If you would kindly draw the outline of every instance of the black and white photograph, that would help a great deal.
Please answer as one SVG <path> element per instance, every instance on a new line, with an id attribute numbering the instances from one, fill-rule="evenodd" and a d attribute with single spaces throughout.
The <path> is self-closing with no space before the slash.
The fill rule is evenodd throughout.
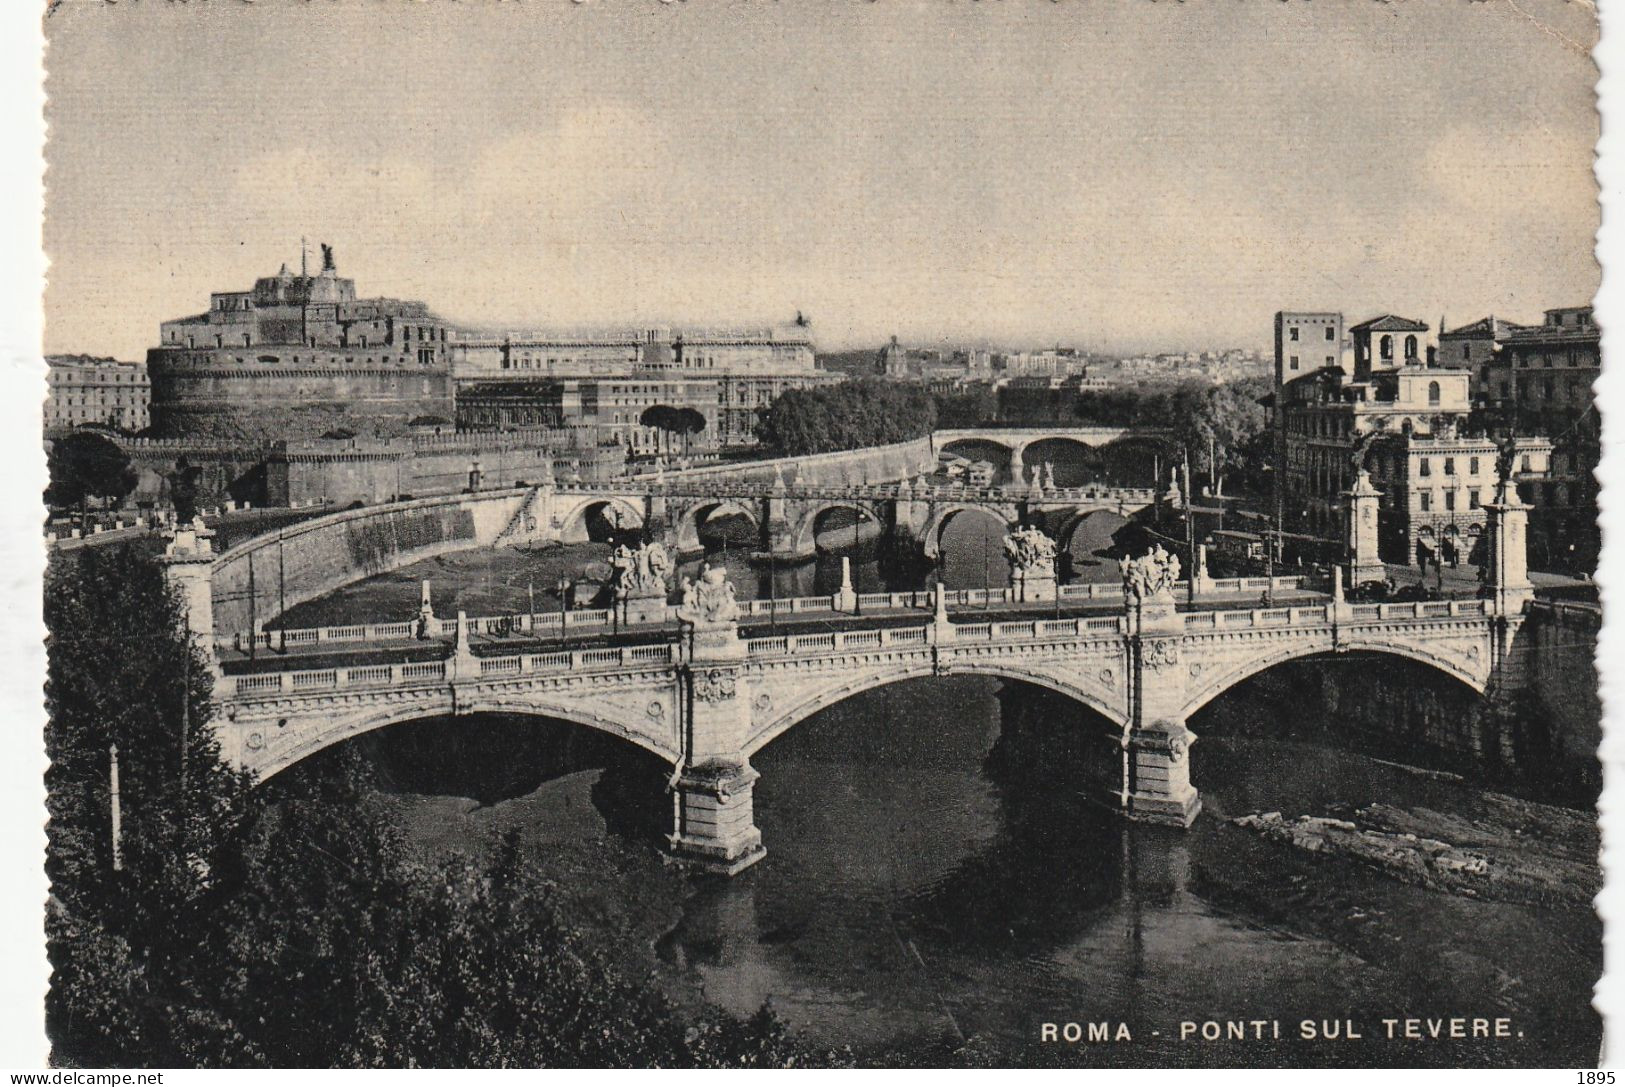
<path id="1" fill-rule="evenodd" d="M 685 1068 L 1565 1069 L 1584 1087 L 1625 1052 L 1605 1047 L 1603 865 L 1605 599 L 1620 538 L 1600 526 L 1605 421 L 1618 445 L 1617 335 L 1599 258 L 1599 10 L 1582 0 L 1153 3 L 1136 0 L 257 0 L 18 0 L 44 41 L 39 101 L 12 106 L 43 125 L 42 217 L 23 203 L 41 274 L 10 291 L 39 334 L 6 349 L 9 451 L 19 474 L 6 533 L 8 704 L 20 744 L 3 881 L 25 881 L 8 940 L 39 949 L 39 983 L 3 1005 L 40 1035 L 0 1064 L 32 1069 Z"/>

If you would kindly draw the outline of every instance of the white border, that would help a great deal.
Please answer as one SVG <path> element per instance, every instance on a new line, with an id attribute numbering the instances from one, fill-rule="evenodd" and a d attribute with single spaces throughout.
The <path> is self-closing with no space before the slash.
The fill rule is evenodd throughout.
<path id="1" fill-rule="evenodd" d="M 45 271 L 40 220 L 43 204 L 43 0 L 5 0 L 0 6 L 0 268 L 0 431 L 12 445 L 0 467 L 0 702 L 0 904 L 0 1068 L 41 1068 L 46 1055 L 41 999 L 48 975 L 41 932 L 41 912 L 47 889 L 43 873 L 43 753 L 39 731 L 44 663 L 40 614 L 40 575 L 44 565 L 36 514 L 45 471 L 37 436 L 44 392 L 41 301 Z M 1625 109 L 1625 13 L 1602 3 L 1603 38 L 1595 54 L 1604 74 L 1599 86 L 1604 123 L 1597 170 L 1605 209 L 1598 251 L 1606 270 L 1597 302 L 1606 364 L 1596 392 L 1603 411 L 1602 517 L 1603 559 L 1599 575 L 1608 616 L 1599 645 L 1599 660 L 1615 662 L 1601 677 L 1606 719 L 1604 819 L 1606 888 L 1598 903 L 1610 929 L 1606 957 L 1608 972 L 1596 1003 L 1606 1016 L 1604 1063 L 1625 1067 L 1625 1004 L 1619 926 L 1625 923 L 1625 789 L 1620 780 L 1625 740 L 1625 634 L 1615 616 L 1625 598 L 1625 376 L 1618 361 L 1625 347 L 1625 212 L 1625 141 L 1619 121 Z M 1278 1074 L 1302 1080 L 1302 1072 L 1200 1072 L 1220 1082 L 1249 1083 Z M 1370 1073 L 1315 1073 L 1315 1079 L 1352 1082 Z M 1143 1075 L 1090 1071 L 1111 1081 Z M 206 1074 L 212 1078 L 232 1073 L 178 1073 L 175 1082 Z"/>

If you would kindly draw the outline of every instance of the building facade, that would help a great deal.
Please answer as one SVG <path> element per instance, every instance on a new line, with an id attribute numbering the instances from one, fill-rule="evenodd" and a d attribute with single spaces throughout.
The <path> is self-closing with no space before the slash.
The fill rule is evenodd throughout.
<path id="1" fill-rule="evenodd" d="M 1513 328 L 1502 338 L 1501 349 L 1479 372 L 1480 398 L 1485 415 L 1500 432 L 1545 436 L 1553 445 L 1551 473 L 1540 484 L 1530 524 L 1532 558 L 1549 568 L 1573 572 L 1594 570 L 1600 549 L 1596 470 L 1601 456 L 1601 424 L 1593 390 L 1601 371 L 1600 334 L 1591 305 L 1548 309 L 1541 324 Z"/>
<path id="2" fill-rule="evenodd" d="M 145 429 L 149 424 L 150 385 L 145 364 L 79 355 L 46 357 L 48 391 L 43 410 L 43 425 L 46 433 L 60 432 L 82 425 L 97 424 L 115 427 L 134 433 Z"/>
<path id="3" fill-rule="evenodd" d="M 159 345 L 149 351 L 147 365 L 152 387 L 151 423 L 157 436 L 255 440 L 315 437 L 337 428 L 369 436 L 403 434 L 412 419 L 426 416 L 450 419 L 454 414 L 449 327 L 421 302 L 384 298 L 358 299 L 354 281 L 338 277 L 329 249 L 324 249 L 323 269 L 316 275 L 290 273 L 285 264 L 278 275 L 259 279 L 250 291 L 216 292 L 206 313 L 162 323 Z"/>
<path id="4" fill-rule="evenodd" d="M 787 390 L 837 383 L 843 375 L 816 369 L 811 339 L 800 324 L 788 329 L 681 332 L 659 327 L 636 333 L 593 335 L 544 334 L 460 339 L 453 344 L 458 426 L 467 429 L 501 429 L 529 425 L 593 425 L 603 442 L 624 447 L 631 455 L 648 455 L 670 446 L 671 436 L 641 423 L 647 409 L 658 406 L 696 409 L 706 420 L 705 428 L 688 438 L 689 448 L 705 450 L 755 445 L 759 413 Z"/>
<path id="5" fill-rule="evenodd" d="M 1474 427 L 1471 371 L 1439 365 L 1424 322 L 1389 314 L 1348 328 L 1353 366 L 1331 350 L 1343 322 L 1340 313 L 1280 313 L 1276 315 L 1276 389 L 1273 403 L 1282 469 L 1282 509 L 1287 529 L 1330 537 L 1338 534 L 1344 515 L 1344 493 L 1356 482 L 1357 462 L 1367 469 L 1380 492 L 1378 534 L 1385 561 L 1413 562 L 1420 544 L 1429 554 L 1451 549 L 1465 559 L 1486 522 L 1482 506 L 1494 488 L 1498 439 Z M 1518 439 L 1515 473 L 1522 494 L 1535 498 L 1550 469 L 1552 443 L 1536 436 Z M 1319 366 L 1304 374 L 1310 348 Z"/>

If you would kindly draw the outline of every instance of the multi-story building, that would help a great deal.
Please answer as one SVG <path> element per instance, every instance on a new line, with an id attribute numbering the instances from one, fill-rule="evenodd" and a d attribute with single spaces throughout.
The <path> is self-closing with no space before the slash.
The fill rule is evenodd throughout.
<path id="1" fill-rule="evenodd" d="M 1547 309 L 1542 324 L 1512 328 L 1503 336 L 1500 350 L 1478 371 L 1483 411 L 1499 432 L 1540 435 L 1553 442 L 1552 465 L 1549 477 L 1542 482 L 1530 526 L 1532 559 L 1552 568 L 1570 571 L 1593 570 L 1600 550 L 1595 471 L 1600 459 L 1600 420 L 1592 389 L 1600 373 L 1600 332 L 1590 305 Z"/>
<path id="2" fill-rule="evenodd" d="M 706 427 L 689 439 L 692 448 L 709 449 L 755 445 L 759 413 L 787 390 L 836 383 L 843 375 L 816 369 L 811 340 L 800 323 L 792 329 L 677 333 L 663 327 L 637 333 L 508 335 L 497 339 L 461 338 L 454 343 L 459 427 L 477 429 L 531 425 L 523 420 L 551 420 L 544 425 L 595 425 L 601 440 L 641 455 L 667 446 L 669 437 L 641 423 L 646 410 L 656 406 L 696 409 L 706 419 Z"/>
<path id="3" fill-rule="evenodd" d="M 1524 327 L 1492 315 L 1448 331 L 1440 330 L 1436 364 L 1446 368 L 1471 370 L 1475 375 L 1475 397 L 1480 394 L 1479 380 L 1482 373 L 1491 368 L 1508 335 Z"/>
<path id="4" fill-rule="evenodd" d="M 259 279 L 250 291 L 214 292 L 208 312 L 162 323 L 159 346 L 148 351 L 152 427 L 158 436 L 254 440 L 314 437 L 338 427 L 363 435 L 387 436 L 403 433 L 412 419 L 424 416 L 450 418 L 454 413 L 447 325 L 421 302 L 384 298 L 358 299 L 354 281 L 338 277 L 330 249 L 324 248 L 323 268 L 318 275 L 291 274 L 285 264 L 277 275 Z"/>
<path id="5" fill-rule="evenodd" d="M 1326 368 L 1343 368 L 1346 347 L 1343 314 L 1333 312 L 1278 312 L 1275 316 L 1274 344 L 1275 352 L 1275 383 L 1278 388 L 1286 382 Z"/>
<path id="6" fill-rule="evenodd" d="M 1348 328 L 1353 352 L 1352 372 L 1344 366 L 1337 345 L 1343 317 L 1334 313 L 1281 313 L 1276 316 L 1276 388 L 1273 404 L 1282 466 L 1282 507 L 1288 528 L 1336 537 L 1343 517 L 1343 494 L 1355 482 L 1357 454 L 1381 492 L 1379 530 L 1385 560 L 1404 563 L 1414 558 L 1418 544 L 1435 551 L 1446 543 L 1466 556 L 1485 522 L 1482 506 L 1495 484 L 1496 439 L 1467 433 L 1472 407 L 1470 372 L 1428 364 L 1427 324 L 1389 314 Z M 1522 493 L 1530 495 L 1549 467 L 1551 443 L 1535 438 L 1519 440 L 1516 471 Z M 1319 366 L 1303 373 L 1311 346 Z"/>
<path id="7" fill-rule="evenodd" d="M 46 357 L 48 390 L 43 412 L 43 423 L 46 433 L 88 424 L 102 424 L 133 432 L 144 430 L 149 422 L 150 385 L 146 365 L 81 355 L 61 355 Z"/>
<path id="8" fill-rule="evenodd" d="M 1475 552 L 1485 523 L 1483 503 L 1492 500 L 1498 482 L 1496 470 L 1500 442 L 1489 436 L 1459 436 L 1452 424 L 1444 424 L 1425 436 L 1410 430 L 1377 438 L 1366 461 L 1374 486 L 1383 493 L 1379 503 L 1379 546 L 1386 561 L 1405 562 L 1415 558 L 1418 547 L 1467 559 Z M 1521 500 L 1536 503 L 1537 489 L 1550 468 L 1552 445 L 1546 438 L 1516 438 L 1513 471 Z"/>

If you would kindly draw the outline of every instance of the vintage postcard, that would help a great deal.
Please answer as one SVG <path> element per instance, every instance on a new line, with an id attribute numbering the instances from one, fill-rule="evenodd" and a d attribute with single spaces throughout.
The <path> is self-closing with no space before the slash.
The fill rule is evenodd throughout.
<path id="1" fill-rule="evenodd" d="M 1606 1084 L 1604 1044 L 1599 671 L 1604 342 L 1618 317 L 1599 304 L 1598 13 L 1588 2 L 1285 3 L 992 2 L 56 0 L 38 5 L 45 45 L 44 324 L 13 445 L 47 473 L 24 499 L 16 552 L 43 556 L 44 700 L 44 895 L 15 926 L 49 954 L 43 1044 L 14 1062 L 68 1069 L 531 1067 L 1553 1068 Z M 17 713 L 33 729 L 39 676 Z"/>

